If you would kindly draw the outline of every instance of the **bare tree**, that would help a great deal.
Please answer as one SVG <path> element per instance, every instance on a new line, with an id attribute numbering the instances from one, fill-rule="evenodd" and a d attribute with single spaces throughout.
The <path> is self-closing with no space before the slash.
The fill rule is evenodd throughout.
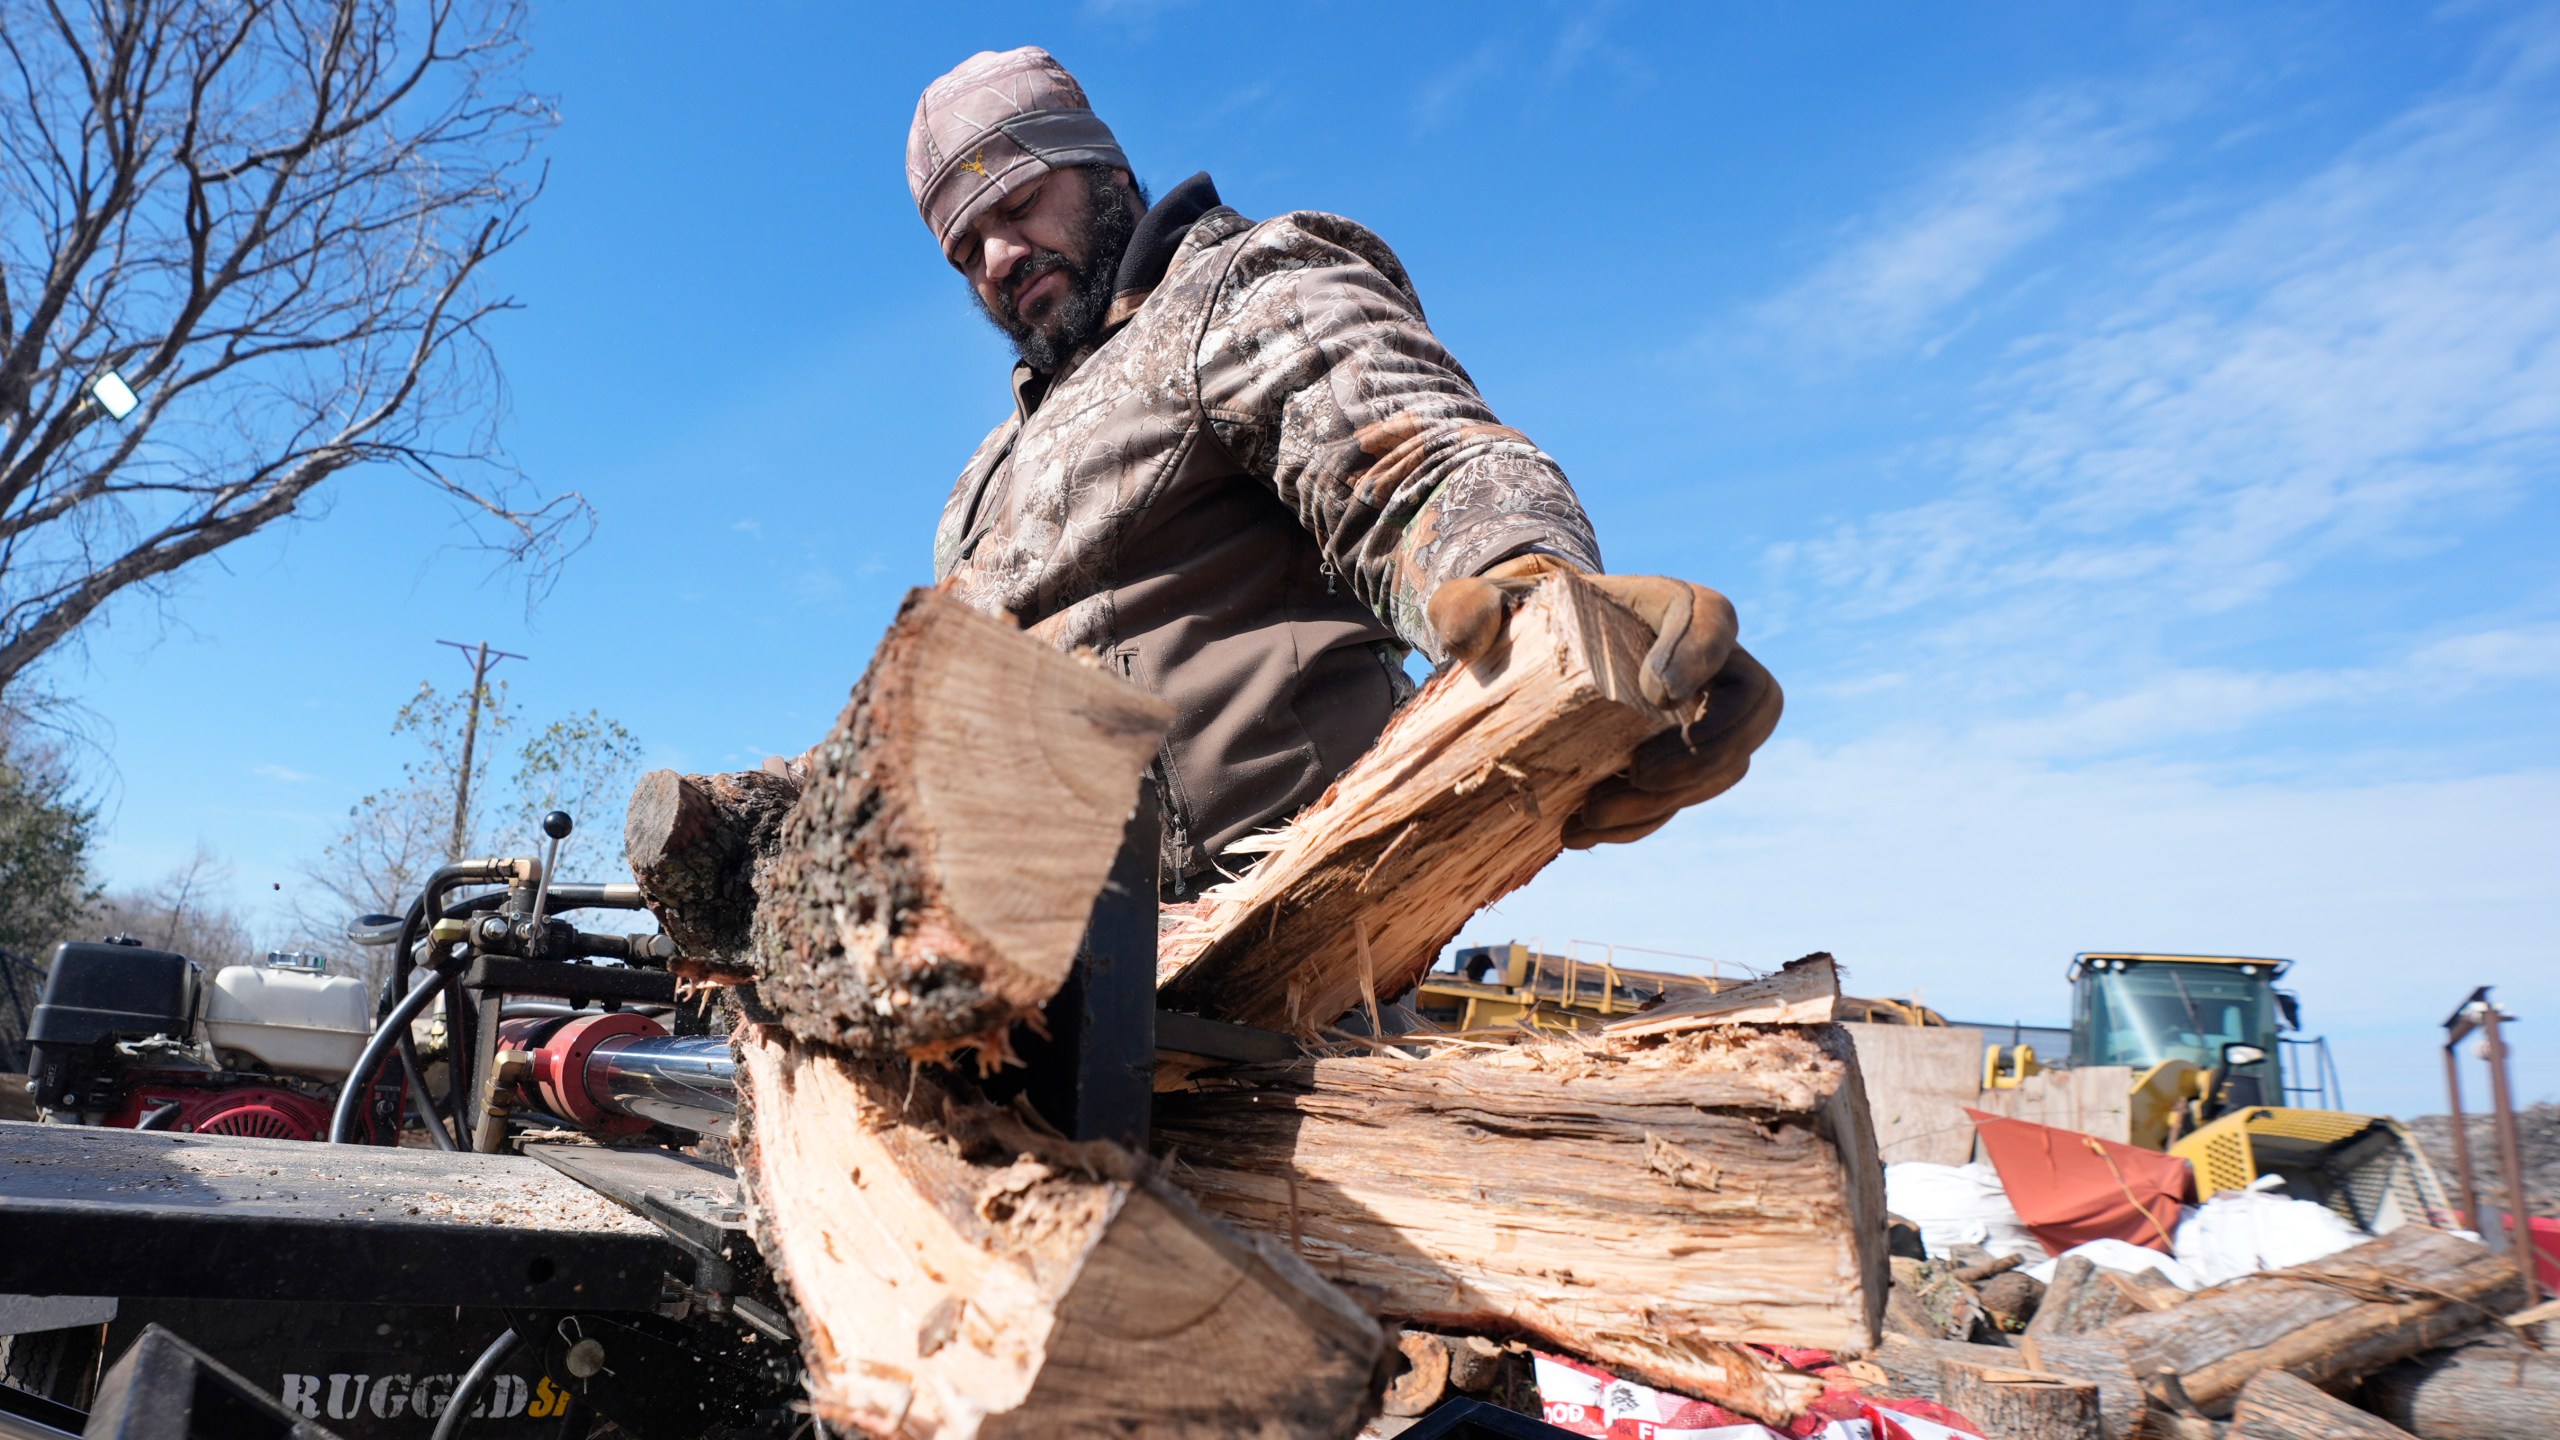
<path id="1" fill-rule="evenodd" d="M 493 429 L 504 395 L 484 326 L 513 302 L 485 293 L 484 267 L 515 240 L 540 179 L 530 154 L 552 115 L 517 83 L 523 9 L 512 0 L 92 0 L 0 0 L 0 569 L 0 691 L 125 590 L 162 587 L 183 567 L 281 520 L 312 513 L 339 472 L 371 464 L 405 470 L 457 507 L 476 542 L 533 565 L 536 578 L 585 535 L 592 513 L 577 494 L 541 498 L 503 458 Z"/>
<path id="2" fill-rule="evenodd" d="M 98 897 L 90 924 L 97 935 L 125 934 L 151 947 L 185 954 L 211 972 L 230 965 L 250 963 L 256 956 L 247 921 L 224 898 L 233 870 L 229 864 L 200 843 L 191 860 L 173 869 L 152 886 L 106 891 Z"/>

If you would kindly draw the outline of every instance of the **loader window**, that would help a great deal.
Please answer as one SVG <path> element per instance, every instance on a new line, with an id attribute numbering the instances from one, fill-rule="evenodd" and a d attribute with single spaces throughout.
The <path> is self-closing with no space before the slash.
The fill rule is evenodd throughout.
<path id="1" fill-rule="evenodd" d="M 2242 976 L 2233 967 L 2167 963 L 2135 963 L 2122 968 L 2087 974 L 2082 982 L 2090 987 L 2085 1013 L 2089 1032 L 2088 1063 L 2129 1065 L 2140 1069 L 2175 1057 L 2210 1068 L 2226 1043 L 2254 1044 L 2273 1054 L 2277 1040 L 2269 976 Z"/>

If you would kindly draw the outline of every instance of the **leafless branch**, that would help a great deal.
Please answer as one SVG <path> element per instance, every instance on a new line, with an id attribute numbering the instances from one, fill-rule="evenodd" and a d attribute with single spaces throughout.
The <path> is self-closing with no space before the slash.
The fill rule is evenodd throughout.
<path id="1" fill-rule="evenodd" d="M 485 326 L 512 303 L 486 289 L 488 265 L 522 234 L 524 209 L 541 187 L 532 148 L 553 120 L 547 104 L 521 89 L 523 0 L 0 0 L 0 692 L 127 590 L 160 588 L 187 565 L 300 513 L 339 475 L 405 473 L 448 501 L 470 537 L 542 584 L 592 524 L 584 498 L 534 492 L 495 443 L 504 394 Z M 90 393 L 111 369 L 141 397 L 119 422 Z"/>

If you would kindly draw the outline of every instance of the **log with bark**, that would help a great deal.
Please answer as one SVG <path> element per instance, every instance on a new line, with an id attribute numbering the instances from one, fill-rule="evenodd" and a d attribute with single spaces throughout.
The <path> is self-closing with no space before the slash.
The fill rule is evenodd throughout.
<path id="1" fill-rule="evenodd" d="M 1687 719 L 1646 702 L 1637 680 L 1652 635 L 1644 624 L 1578 576 L 1558 574 L 1537 584 L 1510 618 L 1505 641 L 1483 659 L 1444 670 L 1398 712 L 1380 739 L 1307 810 L 1253 847 L 1265 853 L 1249 873 L 1168 914 L 1159 957 L 1160 994 L 1167 1008 L 1309 1035 L 1366 1000 L 1389 1001 L 1409 989 L 1474 913 L 1526 883 L 1561 852 L 1563 826 L 1598 782 L 1625 769 L 1637 744 Z"/>
<path id="2" fill-rule="evenodd" d="M 2498 1440 L 2543 1432 L 2560 1416 L 2560 1357 L 2514 1344 L 2481 1343 L 2427 1355 L 2382 1371 L 2367 1381 L 2361 1398 L 2371 1411 L 2423 1440 Z"/>
<path id="3" fill-rule="evenodd" d="M 1557 1037 L 1509 1045 L 1443 1044 L 1421 1059 L 1400 1053 L 1235 1067 L 1198 1076 L 1189 1090 L 1157 1095 L 1155 1139 L 1175 1181 L 1215 1216 L 1287 1243 L 1382 1316 L 1399 1322 L 1524 1338 L 1656 1385 L 1782 1421 L 1820 1387 L 1769 1365 L 1736 1343 L 1769 1341 L 1853 1351 L 1873 1345 L 1885 1287 L 1882 1180 L 1850 1044 L 1835 1027 L 1703 1029 L 1657 1038 Z"/>
<path id="4" fill-rule="evenodd" d="M 2253 1377 L 2242 1389 L 2233 1416 L 2230 1440 L 2410 1440 L 2408 1432 L 2344 1402 L 2284 1371 L 2268 1371 Z"/>
<path id="5" fill-rule="evenodd" d="M 1850 1364 L 1850 1374 L 1875 1393 L 1888 1398 L 1915 1398 L 1941 1402 L 1944 1380 L 1943 1361 L 2016 1369 L 2029 1368 L 2019 1350 L 1999 1345 L 1921 1338 L 1887 1332 L 1875 1348 Z"/>
<path id="6" fill-rule="evenodd" d="M 1776 972 L 1753 980 L 1731 984 L 1707 994 L 1608 1022 L 1603 1028 L 1611 1037 L 1626 1038 L 1668 1034 L 1710 1026 L 1828 1024 L 1840 1018 L 1842 1005 L 1836 960 L 1828 952 L 1817 952 L 1786 963 Z"/>
<path id="7" fill-rule="evenodd" d="M 2136 1435 L 2147 1413 L 2189 1404 L 2209 1415 L 2226 1415 L 2243 1384 L 2259 1372 L 2282 1369 L 2321 1387 L 2340 1388 L 2399 1360 L 2451 1342 L 2511 1309 L 2520 1288 L 2513 1266 L 2475 1242 L 2415 1224 L 2316 1262 L 2250 1276 L 2213 1288 L 2169 1310 L 2121 1318 L 2090 1334 L 2065 1338 L 2026 1337 L 2021 1348 L 2033 1368 L 2088 1378 L 2101 1384 L 2109 1440 Z"/>
<path id="8" fill-rule="evenodd" d="M 1985 1316 L 1978 1296 L 1949 1262 L 1892 1257 L 1888 1260 L 1891 1285 L 1882 1325 L 1888 1332 L 1921 1339 L 1964 1340 L 1972 1337 Z"/>
<path id="9" fill-rule="evenodd" d="M 800 1037 L 863 1052 L 937 1058 L 970 1047 L 988 1064 L 1004 1058 L 1011 1026 L 1038 1013 L 1067 977 L 1136 798 L 1139 779 L 1170 725 L 1170 708 L 1082 657 L 1064 654 L 935 590 L 911 592 L 843 714 L 808 759 L 809 773 L 753 883 L 760 898 L 753 930 L 760 1004 Z"/>
<path id="10" fill-rule="evenodd" d="M 2146 1272 L 2155 1282 L 2095 1265 L 2086 1256 L 2066 1255 L 2058 1261 L 2054 1277 L 2024 1329 L 2025 1335 L 2042 1341 L 2083 1335 L 2124 1317 L 2167 1309 L 2185 1298 L 2184 1292 L 2152 1272 Z"/>
<path id="11" fill-rule="evenodd" d="M 1980 1427 L 1982 1434 L 2004 1440 L 2095 1440 L 2099 1432 L 2099 1396 L 2097 1387 L 2086 1381 L 2001 1365 L 1944 1357 L 1940 1361 L 1940 1402 Z"/>
<path id="12" fill-rule="evenodd" d="M 753 881 L 756 865 L 778 847 L 783 819 L 801 792 L 800 780 L 768 770 L 692 776 L 662 769 L 641 777 L 626 813 L 626 857 L 654 916 L 681 948 L 687 971 L 696 975 L 749 974 L 756 895 Z"/>
<path id="13" fill-rule="evenodd" d="M 2025 1329 L 2039 1309 L 2045 1287 L 2031 1276 L 2019 1271 L 2013 1270 L 1992 1277 L 1977 1287 L 1976 1294 L 1986 1319 L 1995 1328 L 2005 1333 L 2019 1333 Z"/>

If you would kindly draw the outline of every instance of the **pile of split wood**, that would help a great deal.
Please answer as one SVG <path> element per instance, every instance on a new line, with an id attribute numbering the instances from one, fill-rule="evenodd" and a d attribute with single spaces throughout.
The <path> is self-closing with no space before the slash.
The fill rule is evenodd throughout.
<path id="1" fill-rule="evenodd" d="M 1871 1391 L 1939 1400 L 2005 1440 L 2130 1440 L 2134 1437 L 2232 1437 L 2236 1440 L 2372 1440 L 2413 1435 L 2429 1440 L 2491 1440 L 2542 1433 L 2560 1412 L 2560 1357 L 2541 1354 L 2537 1310 L 2514 1314 L 2522 1288 L 2514 1263 L 2469 1240 L 2416 1224 L 2316 1262 L 2254 1275 L 2190 1295 L 2155 1272 L 2127 1275 L 2066 1255 L 2046 1287 L 2005 1259 L 1959 1255 L 1941 1263 L 1896 1257 L 1884 1341 L 1864 1366 Z"/>
<path id="2" fill-rule="evenodd" d="M 1389 1047 L 1329 1027 L 1405 992 L 1474 912 L 1532 877 L 1560 852 L 1563 821 L 1643 741 L 1681 720 L 1644 701 L 1635 678 L 1649 638 L 1635 619 L 1569 576 L 1525 598 L 1498 653 L 1438 677 L 1321 800 L 1265 842 L 1251 872 L 1163 915 L 1157 991 L 1165 1009 L 1288 1033 L 1304 1056 L 1251 1064 L 1160 1063 L 1148 1150 L 1064 1139 L 984 1086 L 1066 978 L 1169 718 L 1161 704 L 1107 672 L 930 591 L 912 595 L 806 775 L 649 776 L 635 797 L 626 836 L 635 872 L 702 982 L 755 985 L 738 1047 L 744 1116 L 737 1153 L 760 1243 L 795 1308 L 815 1413 L 871 1434 L 1350 1435 L 1385 1399 L 1491 1382 L 1476 1336 L 1570 1353 L 1640 1380 L 1783 1422 L 1821 1387 L 1750 1346 L 1770 1341 L 1858 1350 L 1873 1342 L 1886 1288 L 1881 1172 L 1850 1045 L 1828 1022 L 1837 988 L 1826 961 L 1621 1033 L 1560 1038 L 1452 1037 Z"/>
<path id="3" fill-rule="evenodd" d="M 2270 1415 L 2333 1403 L 2261 1372 L 2335 1389 L 2468 1330 L 2502 1303 L 2501 1280 L 2468 1243 L 2413 1228 L 2299 1274 L 2247 1281 L 2176 1305 L 2068 1270 L 2017 1347 L 1880 1337 L 1890 1288 L 1881 1168 L 1827 956 L 1706 1000 L 1580 1035 L 1377 1037 L 1377 1008 L 1409 988 L 1476 910 L 1523 884 L 1559 853 L 1564 819 L 1645 740 L 1684 720 L 1647 704 L 1635 680 L 1649 636 L 1589 585 L 1563 575 L 1528 594 L 1494 655 L 1435 677 L 1367 756 L 1261 849 L 1253 870 L 1163 914 L 1155 979 L 1164 1009 L 1288 1034 L 1301 1053 L 1251 1064 L 1159 1056 L 1149 1144 L 1067 1140 L 1003 1087 L 1000 1073 L 1067 982 L 1169 715 L 1112 673 L 929 591 L 912 595 L 805 775 L 648 776 L 634 797 L 626 837 L 633 869 L 695 980 L 738 989 L 741 1122 L 736 1154 L 758 1239 L 795 1316 L 814 1415 L 878 1436 L 1349 1436 L 1382 1408 L 1414 1414 L 1451 1389 L 1517 1398 L 1520 1348 L 1549 1350 L 1777 1424 L 1800 1414 L 1830 1382 L 1771 1359 L 1766 1344 L 1854 1355 L 1874 1388 L 1941 1393 L 2002 1435 L 2200 1434 L 2235 1403 Z M 2468 1360 L 2403 1385 L 2409 1395 L 2468 1383 Z"/>

